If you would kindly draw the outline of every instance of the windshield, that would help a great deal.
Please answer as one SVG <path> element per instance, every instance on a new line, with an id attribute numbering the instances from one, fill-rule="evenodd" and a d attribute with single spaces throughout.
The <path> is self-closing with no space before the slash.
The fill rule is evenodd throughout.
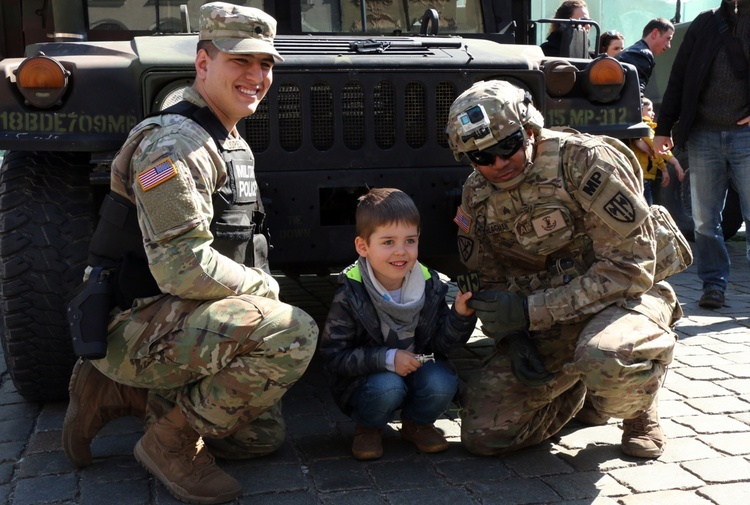
<path id="1" fill-rule="evenodd" d="M 436 9 L 441 33 L 484 33 L 481 12 L 481 0 L 363 0 L 288 0 L 298 4 L 299 14 L 301 33 L 373 33 L 386 34 L 419 32 L 422 18 L 428 9 Z M 180 5 L 186 4 L 191 30 L 196 32 L 200 6 L 212 0 L 88 0 L 89 30 L 132 32 L 136 34 L 173 33 L 184 32 Z M 232 0 L 231 3 L 264 9 L 264 0 Z M 362 29 L 364 17 L 366 30 Z"/>
<path id="2" fill-rule="evenodd" d="M 200 6 L 213 0 L 88 0 L 87 5 L 89 24 L 89 30 L 127 31 L 139 34 L 164 33 L 180 33 L 184 31 L 180 5 L 187 5 L 188 19 L 191 25 L 191 31 L 197 31 Z M 235 4 L 263 8 L 263 0 L 231 0 Z"/>
<path id="3" fill-rule="evenodd" d="M 481 0 L 364 0 L 299 0 L 301 7 L 302 31 L 306 33 L 318 32 L 375 33 L 415 33 L 420 31 L 423 15 L 430 9 L 436 10 L 439 16 L 440 31 L 450 33 L 480 33 L 484 31 L 481 14 Z M 362 30 L 364 18 L 366 30 Z"/>

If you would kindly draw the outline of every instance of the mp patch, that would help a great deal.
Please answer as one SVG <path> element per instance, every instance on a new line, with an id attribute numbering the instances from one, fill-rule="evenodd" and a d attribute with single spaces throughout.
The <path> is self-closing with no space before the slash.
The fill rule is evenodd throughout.
<path id="1" fill-rule="evenodd" d="M 170 158 L 166 158 L 137 175 L 137 178 L 141 187 L 144 192 L 148 191 L 158 186 L 178 174 L 176 167 Z"/>

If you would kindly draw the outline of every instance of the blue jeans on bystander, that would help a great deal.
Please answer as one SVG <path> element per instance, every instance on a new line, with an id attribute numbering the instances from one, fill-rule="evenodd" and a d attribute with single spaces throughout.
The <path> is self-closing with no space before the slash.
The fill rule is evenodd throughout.
<path id="1" fill-rule="evenodd" d="M 426 362 L 414 372 L 404 377 L 389 371 L 376 373 L 367 377 L 366 382 L 353 393 L 350 401 L 353 408 L 352 417 L 356 423 L 372 428 L 382 428 L 393 419 L 396 412 L 400 407 L 402 419 L 408 419 L 419 425 L 433 424 L 438 417 L 446 410 L 458 388 L 458 376 L 443 362 Z"/>
<path id="2" fill-rule="evenodd" d="M 750 127 L 744 127 L 736 130 L 716 132 L 710 131 L 692 131 L 688 139 L 688 149 L 692 212 L 695 229 L 695 257 L 698 275 L 702 282 L 704 291 L 713 290 L 726 291 L 730 270 L 730 259 L 724 242 L 721 224 L 723 210 L 730 180 L 739 194 L 746 231 L 750 229 Z M 745 254 L 750 262 L 750 246 Z"/>

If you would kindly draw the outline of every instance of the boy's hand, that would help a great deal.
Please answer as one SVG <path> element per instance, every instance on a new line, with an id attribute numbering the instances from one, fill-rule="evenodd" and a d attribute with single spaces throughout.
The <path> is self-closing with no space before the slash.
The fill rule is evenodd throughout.
<path id="1" fill-rule="evenodd" d="M 639 149 L 641 151 L 645 153 L 651 158 L 654 154 L 653 150 L 650 147 L 647 142 L 646 142 L 641 138 L 640 138 L 634 142 L 635 147 Z"/>
<path id="2" fill-rule="evenodd" d="M 475 310 L 467 306 L 467 302 L 472 296 L 472 292 L 464 293 L 463 294 L 460 290 L 457 295 L 454 303 L 454 307 L 457 313 L 461 316 L 465 317 L 474 314 Z"/>
<path id="3" fill-rule="evenodd" d="M 670 177 L 668 168 L 665 167 L 661 172 L 662 178 L 661 186 L 665 188 L 669 185 L 670 181 Z"/>
<path id="4" fill-rule="evenodd" d="M 394 364 L 395 372 L 401 376 L 405 376 L 417 370 L 417 369 L 423 365 L 416 359 L 416 355 L 410 351 L 402 350 L 398 350 L 395 355 Z"/>
<path id="5" fill-rule="evenodd" d="M 668 161 L 672 164 L 678 179 L 681 183 L 684 179 L 685 173 L 679 161 L 675 156 Z"/>

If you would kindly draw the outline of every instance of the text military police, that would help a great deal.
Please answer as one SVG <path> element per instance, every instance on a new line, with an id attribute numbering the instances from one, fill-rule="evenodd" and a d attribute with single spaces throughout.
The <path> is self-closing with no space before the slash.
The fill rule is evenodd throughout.
<path id="1" fill-rule="evenodd" d="M 605 423 L 608 417 L 623 418 L 622 452 L 636 457 L 655 458 L 662 454 L 665 441 L 659 422 L 656 397 L 673 354 L 676 336 L 671 327 L 682 314 L 673 289 L 665 282 L 655 282 L 656 250 L 654 227 L 643 195 L 640 168 L 631 151 L 616 139 L 547 130 L 528 93 L 505 81 L 478 82 L 456 99 L 450 109 L 447 128 L 450 146 L 457 160 L 466 155 L 475 169 L 463 186 L 462 200 L 455 219 L 459 227 L 458 243 L 462 261 L 479 279 L 480 289 L 469 302 L 482 322 L 483 332 L 496 340 L 496 349 L 467 386 L 462 421 L 462 442 L 471 452 L 483 455 L 501 454 L 539 443 L 555 434 L 587 404 L 587 418 Z"/>
<path id="2" fill-rule="evenodd" d="M 66 454 L 77 467 L 91 464 L 90 441 L 107 421 L 124 414 L 146 415 L 147 430 L 134 449 L 135 458 L 177 498 L 194 503 L 222 503 L 239 496 L 242 486 L 215 464 L 213 455 L 234 459 L 266 455 L 281 446 L 285 432 L 279 401 L 285 392 L 302 375 L 314 353 L 318 330 L 311 316 L 278 300 L 279 286 L 266 267 L 267 241 L 262 233 L 264 216 L 253 168 L 255 163 L 249 147 L 236 131 L 237 122 L 254 112 L 271 85 L 274 60 L 283 61 L 273 44 L 276 21 L 259 9 L 216 2 L 200 7 L 200 36 L 195 61 L 196 79 L 179 104 L 136 125 L 112 164 L 111 191 L 101 209 L 102 218 L 91 243 L 91 277 L 107 276 L 117 303 L 108 322 L 106 357 L 78 360 L 71 379 L 69 408 L 64 422 L 63 441 Z"/>

